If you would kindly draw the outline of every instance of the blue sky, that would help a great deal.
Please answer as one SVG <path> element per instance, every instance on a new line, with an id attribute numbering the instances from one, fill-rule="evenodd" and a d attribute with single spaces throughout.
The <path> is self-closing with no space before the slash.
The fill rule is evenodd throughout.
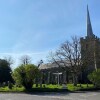
<path id="1" fill-rule="evenodd" d="M 14 58 L 15 62 L 13 66 L 17 66 L 19 63 L 19 59 L 22 55 L 26 55 L 26 54 L 32 57 L 32 63 L 38 64 L 36 63 L 42 58 L 45 62 L 47 56 L 50 51 L 57 49 L 61 43 L 69 39 L 70 39 L 71 36 L 76 35 L 80 37 L 81 36 L 85 36 L 86 34 L 86 7 L 88 2 L 89 7 L 92 25 L 94 34 L 100 37 L 100 33 L 99 35 L 100 30 L 99 25 L 100 27 L 100 1 L 98 0 L 49 0 L 0 0 L 0 57 L 2 58 L 6 56 L 11 56 Z"/>

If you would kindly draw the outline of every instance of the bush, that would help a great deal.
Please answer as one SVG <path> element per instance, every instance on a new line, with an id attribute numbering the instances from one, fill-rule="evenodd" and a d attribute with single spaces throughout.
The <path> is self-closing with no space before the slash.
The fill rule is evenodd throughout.
<path id="1" fill-rule="evenodd" d="M 13 85 L 12 83 L 8 81 L 8 88 L 11 89 L 12 89 Z"/>
<path id="2" fill-rule="evenodd" d="M 28 65 L 22 65 L 15 69 L 12 75 L 17 85 L 21 85 L 25 87 L 25 89 L 31 89 L 33 85 L 34 81 L 34 80 L 38 75 L 39 77 L 39 71 L 37 67 L 35 65 L 31 64 L 26 64 Z"/>
<path id="3" fill-rule="evenodd" d="M 94 87 L 100 87 L 100 69 L 96 70 L 98 71 L 94 71 L 88 75 L 89 80 L 96 86 Z"/>

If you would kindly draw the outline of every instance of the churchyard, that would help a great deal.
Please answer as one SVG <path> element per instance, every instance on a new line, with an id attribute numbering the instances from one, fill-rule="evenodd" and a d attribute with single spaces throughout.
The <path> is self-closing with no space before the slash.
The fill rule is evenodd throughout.
<path id="1" fill-rule="evenodd" d="M 65 86 L 64 89 L 62 85 L 57 86 L 59 85 L 48 84 L 50 85 L 44 84 L 42 84 L 42 89 L 39 84 L 37 88 L 36 85 L 37 84 L 34 84 L 31 90 L 26 90 L 23 86 L 19 87 L 16 87 L 14 84 L 10 90 L 8 86 L 6 86 L 0 87 L 0 92 L 34 92 L 32 93 L 37 92 L 65 92 L 63 91 L 68 92 L 82 91 L 95 90 L 95 88 L 93 84 L 79 84 L 76 86 L 75 86 L 72 84 L 67 84 L 65 89 Z"/>

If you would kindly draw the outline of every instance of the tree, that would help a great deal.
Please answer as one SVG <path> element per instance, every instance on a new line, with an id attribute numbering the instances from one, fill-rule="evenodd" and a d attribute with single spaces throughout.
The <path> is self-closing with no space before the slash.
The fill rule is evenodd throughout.
<path id="1" fill-rule="evenodd" d="M 83 66 L 82 67 L 81 53 L 81 49 L 80 40 L 75 36 L 76 37 L 72 37 L 72 41 L 70 42 L 71 41 L 67 41 L 62 44 L 61 45 L 59 49 L 58 50 L 57 49 L 55 53 L 51 53 L 49 56 L 49 61 L 52 61 L 50 62 L 55 63 L 60 67 L 64 68 L 65 66 L 66 70 L 67 70 L 72 73 L 73 79 L 74 86 L 75 85 L 77 85 L 77 81 L 78 75 L 82 72 Z"/>
<path id="2" fill-rule="evenodd" d="M 7 56 L 3 58 L 8 62 L 9 66 L 10 68 L 11 66 L 14 62 L 13 58 L 11 56 Z"/>
<path id="3" fill-rule="evenodd" d="M 39 75 L 39 73 L 40 73 L 38 69 L 35 65 L 31 64 L 26 64 L 28 65 L 22 65 L 15 69 L 12 75 L 16 83 L 16 84 L 24 86 L 26 89 L 31 89 L 33 85 L 34 81 Z"/>
<path id="4" fill-rule="evenodd" d="M 31 60 L 31 57 L 27 55 L 25 55 L 20 58 L 22 59 L 20 59 L 22 64 L 25 65 L 30 64 Z"/>
<path id="5" fill-rule="evenodd" d="M 89 80 L 96 86 L 94 87 L 100 87 L 100 69 L 97 69 L 97 71 L 94 71 L 88 75 Z"/>
<path id="6" fill-rule="evenodd" d="M 0 83 L 7 82 L 9 81 L 13 82 L 11 75 L 12 70 L 11 69 L 7 60 L 3 59 L 0 59 Z"/>

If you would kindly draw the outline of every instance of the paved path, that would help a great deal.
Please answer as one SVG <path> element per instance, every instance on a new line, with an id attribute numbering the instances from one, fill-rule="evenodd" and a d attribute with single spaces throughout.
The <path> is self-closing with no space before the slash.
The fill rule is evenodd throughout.
<path id="1" fill-rule="evenodd" d="M 36 95 L 28 94 L 18 94 L 12 93 L 14 94 L 10 93 L 6 94 L 7 93 L 0 93 L 0 100 L 100 100 L 100 92 L 87 92 L 83 93 L 65 93 L 67 94 L 63 93 L 65 94 L 58 93 L 54 94 L 56 93 L 45 94 L 47 93 L 43 94 L 34 94 Z"/>

